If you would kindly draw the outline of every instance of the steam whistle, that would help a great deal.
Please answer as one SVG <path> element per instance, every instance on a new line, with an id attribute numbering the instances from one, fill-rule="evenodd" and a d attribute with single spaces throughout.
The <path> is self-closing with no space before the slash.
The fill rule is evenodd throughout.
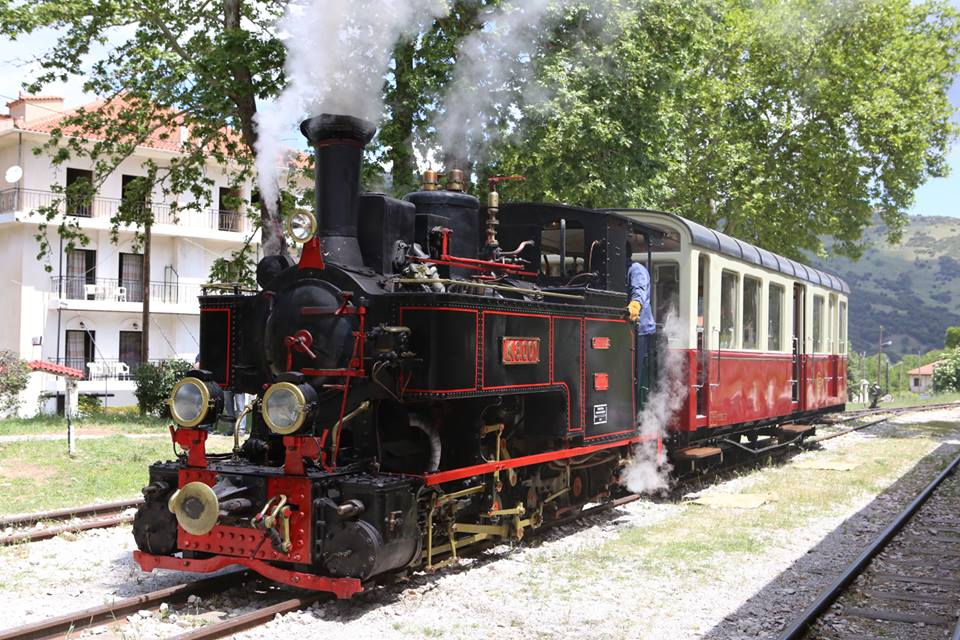
<path id="1" fill-rule="evenodd" d="M 526 177 L 518 175 L 512 175 L 508 176 L 495 176 L 488 178 L 489 191 L 488 195 L 486 229 L 486 236 L 484 248 L 487 258 L 491 260 L 495 260 L 501 255 L 500 246 L 496 235 L 499 222 L 497 218 L 499 210 L 499 194 L 496 189 L 498 183 L 509 181 L 524 181 Z"/>
<path id="2" fill-rule="evenodd" d="M 238 487 L 232 484 L 229 479 L 219 478 L 213 488 L 202 482 L 193 482 L 189 483 L 173 494 L 168 503 L 168 508 L 175 516 L 180 527 L 189 534 L 198 535 L 205 535 L 211 531 L 221 517 L 250 508 L 251 501 L 238 495 L 246 491 L 247 487 Z"/>

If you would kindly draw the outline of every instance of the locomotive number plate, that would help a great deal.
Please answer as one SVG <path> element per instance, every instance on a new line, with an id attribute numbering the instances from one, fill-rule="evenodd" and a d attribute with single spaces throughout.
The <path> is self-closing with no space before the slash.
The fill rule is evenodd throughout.
<path id="1" fill-rule="evenodd" d="M 536 337 L 501 337 L 501 356 L 503 365 L 536 364 L 540 362 L 540 338 Z"/>

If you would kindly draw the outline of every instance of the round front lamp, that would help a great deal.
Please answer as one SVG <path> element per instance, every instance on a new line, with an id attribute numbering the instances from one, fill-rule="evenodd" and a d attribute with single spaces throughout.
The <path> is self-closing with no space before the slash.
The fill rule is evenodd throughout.
<path id="1" fill-rule="evenodd" d="M 174 421 L 181 427 L 193 427 L 214 422 L 217 417 L 217 406 L 222 404 L 222 391 L 216 383 L 211 381 L 204 381 L 191 375 L 180 380 L 173 388 L 169 402 L 170 410 Z"/>
<path id="2" fill-rule="evenodd" d="M 316 400 L 316 392 L 308 385 L 297 385 L 287 382 L 279 382 L 268 388 L 263 397 L 261 404 L 261 411 L 263 418 L 270 430 L 279 435 L 289 435 L 299 430 L 303 425 Z"/>
<path id="3" fill-rule="evenodd" d="M 310 240 L 316 231 L 317 227 L 317 222 L 312 213 L 304 211 L 298 211 L 289 217 L 287 224 L 287 230 L 290 236 L 296 241 L 300 243 L 304 243 Z"/>

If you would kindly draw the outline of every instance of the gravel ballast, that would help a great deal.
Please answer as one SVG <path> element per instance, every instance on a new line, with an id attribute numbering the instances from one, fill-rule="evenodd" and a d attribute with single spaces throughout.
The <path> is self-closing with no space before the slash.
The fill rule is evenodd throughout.
<path id="1" fill-rule="evenodd" d="M 377 588 L 350 601 L 332 601 L 275 619 L 266 625 L 238 634 L 240 638 L 277 638 L 288 634 L 328 638 L 578 638 L 698 638 L 721 639 L 774 637 L 901 508 L 930 478 L 929 469 L 913 467 L 934 450 L 946 457 L 955 447 L 945 423 L 960 425 L 960 409 L 904 415 L 891 422 L 824 442 L 821 450 L 800 453 L 783 464 L 716 481 L 695 495 L 759 491 L 790 474 L 821 478 L 823 482 L 842 482 L 856 472 L 791 470 L 792 462 L 827 457 L 867 465 L 899 443 L 910 455 L 889 456 L 883 476 L 872 478 L 880 490 L 854 490 L 848 499 L 795 515 L 790 508 L 790 495 L 773 496 L 760 510 L 774 521 L 780 509 L 791 516 L 785 527 L 751 532 L 740 545 L 718 546 L 696 538 L 696 527 L 731 514 L 676 499 L 642 500 L 549 532 L 519 546 L 502 545 L 437 574 L 417 574 L 402 582 Z M 5 604 L 4 626 L 14 626 L 200 577 L 170 572 L 142 573 L 130 558 L 134 546 L 129 526 L 88 532 L 1 550 L 0 595 Z M 139 638 L 167 637 L 195 625 L 248 611 L 264 599 L 252 587 L 159 612 L 131 615 L 132 633 Z M 907 426 L 923 422 L 945 425 L 940 431 L 906 437 Z"/>

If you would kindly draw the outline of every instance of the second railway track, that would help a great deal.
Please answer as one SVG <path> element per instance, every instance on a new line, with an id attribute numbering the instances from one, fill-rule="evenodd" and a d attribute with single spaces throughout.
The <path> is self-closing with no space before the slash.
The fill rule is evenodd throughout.
<path id="1" fill-rule="evenodd" d="M 64 533 L 116 526 L 132 522 L 133 514 L 124 514 L 126 510 L 139 506 L 143 501 L 142 497 L 125 500 L 72 507 L 48 511 L 0 517 L 0 530 L 10 530 L 0 536 L 0 546 L 24 542 L 31 542 L 51 538 Z"/>
<path id="2" fill-rule="evenodd" d="M 779 636 L 779 640 L 838 640 L 842 638 L 873 640 L 892 637 L 919 640 L 960 637 L 960 520 L 956 507 L 960 497 L 960 483 L 956 473 L 960 460 L 959 454 L 862 552 Z"/>

